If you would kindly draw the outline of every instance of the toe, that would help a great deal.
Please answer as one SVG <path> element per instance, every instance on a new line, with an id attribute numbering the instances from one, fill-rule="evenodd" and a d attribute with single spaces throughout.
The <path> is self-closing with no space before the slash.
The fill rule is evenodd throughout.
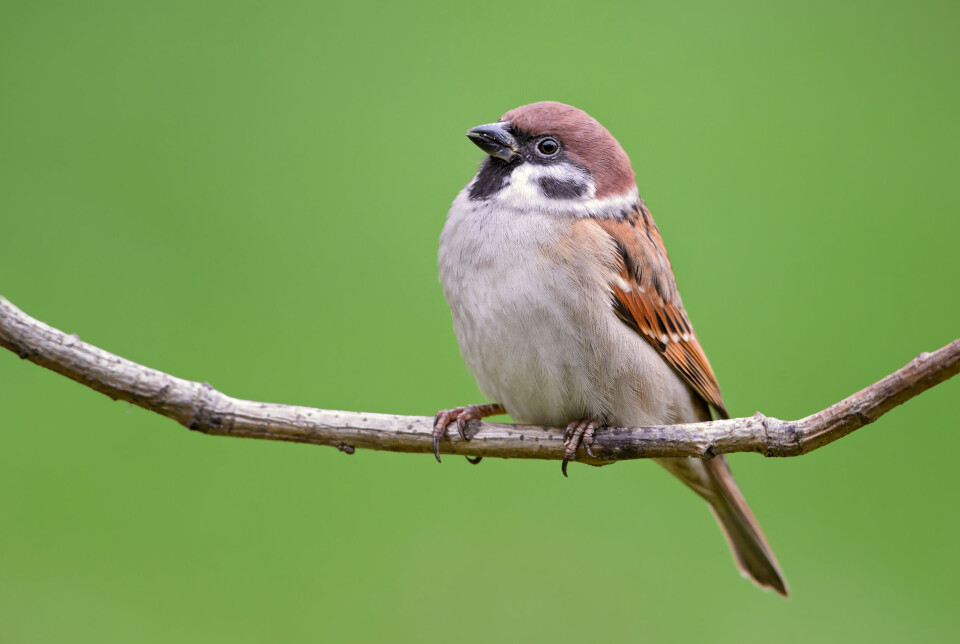
<path id="1" fill-rule="evenodd" d="M 439 451 L 439 443 L 440 439 L 444 434 L 452 419 L 452 414 L 451 410 L 442 410 L 435 415 L 434 419 L 433 434 L 432 439 L 433 451 L 437 462 L 441 462 Z"/>
<path id="2" fill-rule="evenodd" d="M 468 410 L 464 410 L 456 417 L 456 422 L 458 433 L 462 439 L 469 440 L 467 434 L 469 421 L 473 418 L 472 417 Z"/>

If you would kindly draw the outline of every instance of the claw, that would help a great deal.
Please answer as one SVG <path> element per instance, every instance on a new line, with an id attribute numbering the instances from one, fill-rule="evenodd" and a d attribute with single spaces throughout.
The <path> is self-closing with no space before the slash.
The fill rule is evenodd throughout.
<path id="1" fill-rule="evenodd" d="M 439 451 L 439 440 L 449 422 L 446 416 L 450 413 L 445 410 L 439 412 L 434 416 L 433 435 L 433 452 L 438 463 L 442 463 Z"/>
<path id="2" fill-rule="evenodd" d="M 475 457 L 465 456 L 466 460 L 472 465 L 476 465 L 479 464 L 483 457 L 477 456 L 479 457 Z"/>
<path id="3" fill-rule="evenodd" d="M 441 462 L 439 451 L 439 442 L 453 420 L 456 420 L 458 433 L 463 440 L 470 440 L 476 435 L 480 427 L 479 420 L 487 416 L 496 415 L 505 413 L 504 407 L 495 403 L 482 405 L 470 405 L 447 410 L 442 410 L 435 414 L 432 441 L 433 451 L 437 461 Z M 473 464 L 478 463 L 482 457 L 467 458 Z"/>
<path id="4" fill-rule="evenodd" d="M 567 466 L 570 461 L 575 460 L 577 448 L 582 444 L 585 451 L 590 457 L 596 457 L 590 448 L 597 427 L 600 423 L 596 419 L 586 418 L 570 423 L 567 427 L 564 433 L 565 440 L 564 443 L 564 455 L 561 467 L 563 475 L 567 477 Z"/>
<path id="5" fill-rule="evenodd" d="M 593 443 L 595 431 L 597 425 L 597 421 L 590 421 L 587 425 L 586 429 L 581 440 L 581 444 L 582 444 L 586 453 L 592 458 L 596 458 L 595 454 L 592 452 L 591 445 Z"/>

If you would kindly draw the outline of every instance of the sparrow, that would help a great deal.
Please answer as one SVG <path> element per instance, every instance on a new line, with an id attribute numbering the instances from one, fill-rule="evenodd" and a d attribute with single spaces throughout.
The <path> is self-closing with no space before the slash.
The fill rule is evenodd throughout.
<path id="1" fill-rule="evenodd" d="M 440 282 L 452 316 L 461 354 L 485 396 L 496 402 L 441 410 L 434 419 L 434 452 L 439 461 L 438 443 L 453 422 L 464 439 L 471 439 L 480 418 L 506 413 L 519 423 L 566 427 L 563 474 L 581 446 L 588 454 L 595 433 L 605 426 L 644 426 L 695 422 L 728 417 L 717 380 L 684 309 L 661 235 L 639 193 L 629 157 L 608 130 L 581 109 L 548 100 L 519 107 L 504 114 L 499 121 L 469 129 L 467 137 L 487 154 L 477 173 L 453 201 L 440 237 L 438 260 Z M 721 455 L 710 459 L 672 458 L 654 459 L 706 501 L 722 528 L 742 575 L 787 597 L 787 584 L 772 551 L 732 477 L 727 461 Z"/>

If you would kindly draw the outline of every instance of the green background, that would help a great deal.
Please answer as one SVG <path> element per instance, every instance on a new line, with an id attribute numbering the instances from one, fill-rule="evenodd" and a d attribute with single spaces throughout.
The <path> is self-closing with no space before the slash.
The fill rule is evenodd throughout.
<path id="1" fill-rule="evenodd" d="M 481 398 L 461 360 L 436 275 L 436 243 L 448 206 L 482 157 L 463 132 L 520 104 L 551 98 L 583 107 L 608 127 L 631 155 L 641 190 L 663 233 L 687 306 L 735 416 L 761 411 L 785 419 L 813 413 L 959 335 L 960 5 L 954 2 L 543 3 L 395 4 L 295 2 L 5 2 L 0 5 L 0 292 L 31 315 L 120 355 L 241 397 L 330 408 L 424 415 Z M 940 386 L 835 445 L 796 460 L 734 455 L 732 465 L 790 580 L 793 597 L 786 602 L 741 580 L 704 504 L 651 463 L 631 462 L 600 469 L 574 465 L 565 481 L 556 462 L 488 460 L 473 468 L 462 459 L 366 452 L 206 437 L 2 353 L 0 357 L 0 636 L 3 642 L 404 640 L 408 641 L 572 640 L 851 641 L 949 641 L 957 631 L 959 379 Z"/>

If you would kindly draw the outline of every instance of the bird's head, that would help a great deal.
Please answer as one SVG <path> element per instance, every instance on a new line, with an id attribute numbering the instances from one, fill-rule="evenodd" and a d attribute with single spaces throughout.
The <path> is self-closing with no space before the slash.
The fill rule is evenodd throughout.
<path id="1" fill-rule="evenodd" d="M 468 188 L 470 199 L 476 201 L 493 200 L 519 209 L 558 210 L 588 214 L 623 201 L 629 205 L 637 200 L 636 185 L 629 158 L 615 138 L 597 121 L 581 110 L 558 102 L 545 101 L 519 107 L 504 114 L 498 122 L 474 127 L 466 133 L 469 138 L 489 155 Z"/>

